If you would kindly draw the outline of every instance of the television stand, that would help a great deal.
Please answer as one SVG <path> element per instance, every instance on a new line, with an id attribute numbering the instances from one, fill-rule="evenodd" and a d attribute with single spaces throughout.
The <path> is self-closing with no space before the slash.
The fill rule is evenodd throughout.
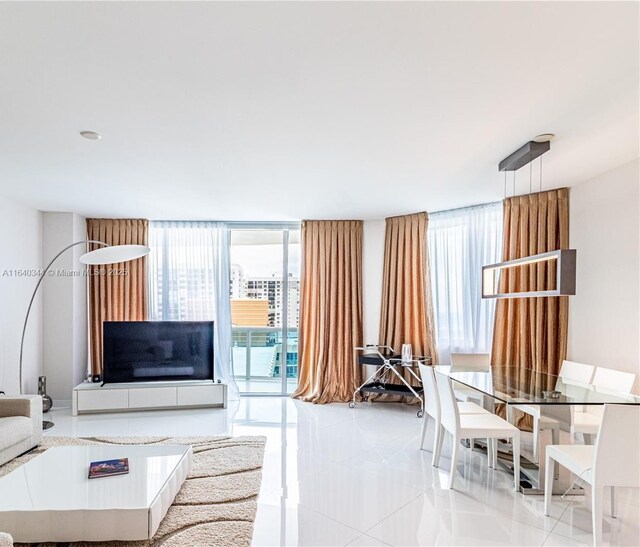
<path id="1" fill-rule="evenodd" d="M 72 394 L 72 413 L 74 417 L 80 414 L 131 411 L 190 408 L 227 407 L 227 385 L 209 380 L 186 381 L 163 381 L 102 384 L 98 383 L 84 382 L 74 388 Z"/>

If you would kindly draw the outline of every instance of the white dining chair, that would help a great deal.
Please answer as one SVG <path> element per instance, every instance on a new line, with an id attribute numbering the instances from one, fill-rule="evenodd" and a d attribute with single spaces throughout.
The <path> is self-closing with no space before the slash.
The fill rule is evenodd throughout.
<path id="1" fill-rule="evenodd" d="M 434 421 L 434 433 L 432 465 L 436 466 L 436 447 L 438 446 L 441 433 L 441 414 L 440 403 L 436 385 L 435 374 L 433 367 L 419 363 L 419 369 L 423 386 L 424 408 L 424 412 L 422 426 L 422 432 L 420 444 L 420 449 L 424 451 L 424 445 L 428 423 L 428 418 L 431 417 Z M 472 402 L 457 402 L 457 404 L 460 414 L 489 414 L 489 412 Z M 473 439 L 470 439 L 471 447 L 473 447 Z"/>
<path id="2" fill-rule="evenodd" d="M 514 474 L 514 491 L 519 491 L 520 463 L 520 431 L 514 426 L 503 419 L 491 413 L 481 414 L 461 414 L 456 401 L 450 378 L 445 375 L 435 372 L 436 384 L 440 402 L 441 418 L 441 426 L 444 430 L 439 439 L 437 448 L 436 465 L 439 464 L 445 430 L 451 435 L 452 443 L 451 466 L 449 480 L 449 488 L 453 488 L 455 480 L 457 460 L 461 440 L 468 438 L 487 438 L 487 458 L 489 468 L 495 469 L 497 464 L 497 439 L 512 439 Z"/>
<path id="3" fill-rule="evenodd" d="M 581 363 L 567 360 L 563 360 L 559 374 L 562 379 L 571 383 L 590 384 L 593 377 L 595 366 Z"/>
<path id="4" fill-rule="evenodd" d="M 640 467 L 639 463 L 640 445 L 640 406 L 630 405 L 607 405 L 604 408 L 602 420 L 597 436 L 595 446 L 587 445 L 547 445 L 546 450 L 546 477 L 544 502 L 546 515 L 550 515 L 553 485 L 553 467 L 558 463 L 592 486 L 592 524 L 594 546 L 602 545 L 602 527 L 604 488 L 611 487 L 611 516 L 616 517 L 615 496 L 615 487 L 640 487 Z"/>
<path id="5" fill-rule="evenodd" d="M 485 372 L 491 370 L 490 354 L 472 353 L 450 353 L 451 372 Z M 482 406 L 484 401 L 483 395 L 476 390 L 458 384 L 454 388 L 456 398 L 461 401 L 470 401 Z"/>
<path id="6" fill-rule="evenodd" d="M 510 423 L 514 423 L 514 410 L 518 410 L 532 416 L 533 420 L 532 434 L 533 438 L 532 454 L 534 463 L 539 463 L 538 451 L 540 431 L 550 430 L 552 437 L 552 444 L 558 444 L 560 425 L 557 420 L 542 415 L 540 405 L 518 404 L 516 405 L 507 405 L 507 419 Z M 564 381 L 574 383 L 589 384 L 593 375 L 594 367 L 590 365 L 564 360 L 559 373 L 559 377 Z"/>
<path id="7" fill-rule="evenodd" d="M 635 374 L 610 369 L 602 367 L 596 367 L 591 384 L 598 391 L 628 395 L 631 391 L 636 378 Z M 571 432 L 574 434 L 582 434 L 585 444 L 593 444 L 594 437 L 597 433 L 601 423 L 603 410 L 601 405 L 585 405 L 585 408 L 581 410 L 577 409 L 572 413 L 572 421 Z"/>
<path id="8" fill-rule="evenodd" d="M 635 374 L 601 367 L 597 367 L 595 373 L 591 382 L 593 386 L 599 389 L 619 393 L 628 394 L 631 392 L 636 376 Z"/>

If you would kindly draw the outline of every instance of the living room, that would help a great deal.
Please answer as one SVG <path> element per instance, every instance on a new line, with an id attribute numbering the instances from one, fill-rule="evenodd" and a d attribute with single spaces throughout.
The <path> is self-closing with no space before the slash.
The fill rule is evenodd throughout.
<path id="1" fill-rule="evenodd" d="M 640 545 L 640 4 L 636 2 L 4 2 L 0 3 L 0 142 L 0 544 L 219 545 Z"/>

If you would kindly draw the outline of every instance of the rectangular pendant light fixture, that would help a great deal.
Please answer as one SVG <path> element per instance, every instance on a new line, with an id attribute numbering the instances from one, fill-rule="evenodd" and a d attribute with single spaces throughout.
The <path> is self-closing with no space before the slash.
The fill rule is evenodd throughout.
<path id="1" fill-rule="evenodd" d="M 576 285 L 576 249 L 562 249 L 499 263 L 483 266 L 482 271 L 482 298 L 518 298 L 564 296 L 575 295 Z M 528 291 L 524 292 L 504 293 L 499 292 L 499 282 L 496 274 L 509 268 L 520 267 L 538 263 L 556 261 L 556 281 L 555 288 L 550 290 Z"/>
<path id="2" fill-rule="evenodd" d="M 550 141 L 540 142 L 530 141 L 504 159 L 499 164 L 499 172 L 508 171 L 515 171 L 537 158 L 549 150 L 550 150 Z"/>

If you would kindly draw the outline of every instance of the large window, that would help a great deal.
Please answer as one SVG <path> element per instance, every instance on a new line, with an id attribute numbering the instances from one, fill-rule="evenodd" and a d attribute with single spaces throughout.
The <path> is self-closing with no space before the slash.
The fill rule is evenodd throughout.
<path id="1" fill-rule="evenodd" d="M 432 284 L 434 314 L 439 357 L 442 364 L 449 364 L 451 352 L 472 353 L 490 353 L 492 340 L 495 305 L 494 299 L 485 300 L 481 299 L 481 271 L 483 265 L 499 262 L 501 255 L 502 225 L 502 203 L 495 203 L 485 205 L 429 214 L 428 239 Z"/>
<path id="2" fill-rule="evenodd" d="M 298 224 L 268 225 L 238 223 L 186 222 L 151 222 L 149 239 L 152 250 L 149 260 L 149 316 L 151 320 L 214 320 L 214 353 L 216 377 L 228 383 L 233 391 L 237 382 L 240 393 L 290 394 L 297 386 L 299 297 L 300 231 Z"/>
<path id="3" fill-rule="evenodd" d="M 210 222 L 150 222 L 149 243 L 152 251 L 149 256 L 149 319 L 154 320 L 174 321 L 193 320 L 198 321 L 203 320 L 214 321 L 214 377 L 228 384 L 231 396 L 237 391 L 232 375 L 231 352 L 232 341 L 229 296 L 229 232 L 226 224 Z"/>
<path id="4" fill-rule="evenodd" d="M 298 371 L 298 332 L 300 280 L 299 275 L 300 253 L 300 231 L 297 225 L 289 227 L 245 227 L 238 225 L 231 228 L 231 280 L 230 287 L 233 340 L 233 360 L 235 377 L 241 392 L 250 393 L 291 393 L 297 385 Z"/>

